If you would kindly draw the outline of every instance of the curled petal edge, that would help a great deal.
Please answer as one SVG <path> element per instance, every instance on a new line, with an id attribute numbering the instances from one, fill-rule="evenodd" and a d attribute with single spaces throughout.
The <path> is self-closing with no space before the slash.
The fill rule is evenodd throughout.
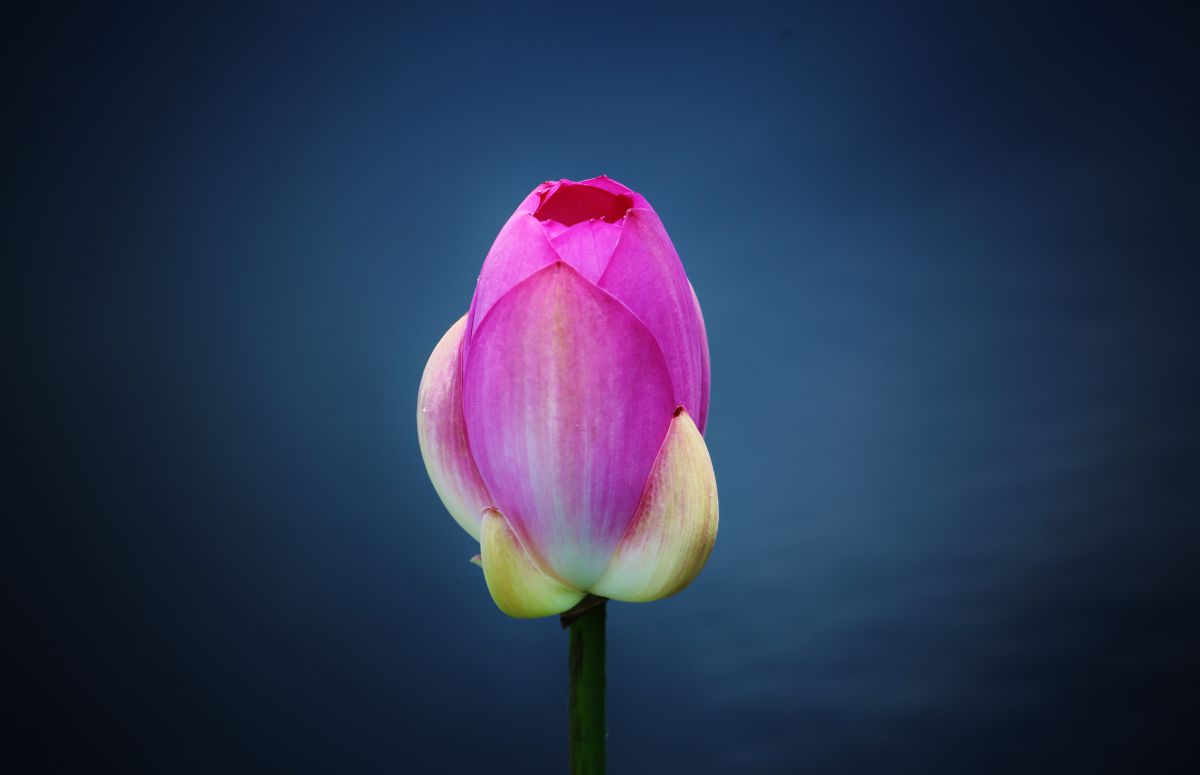
<path id="1" fill-rule="evenodd" d="M 481 536 L 481 560 L 486 583 L 493 600 L 502 612 L 514 618 L 536 618 L 558 614 L 573 608 L 586 594 L 566 586 L 542 572 L 532 561 L 502 514 L 493 508 L 485 508 L 482 513 Z"/>
<path id="2" fill-rule="evenodd" d="M 648 602 L 678 593 L 697 576 L 711 554 L 718 528 L 718 502 L 715 475 L 705 442 L 692 418 L 680 407 L 676 413 L 653 468 L 637 512 L 603 576 L 589 590 L 594 594 L 626 602 Z"/>

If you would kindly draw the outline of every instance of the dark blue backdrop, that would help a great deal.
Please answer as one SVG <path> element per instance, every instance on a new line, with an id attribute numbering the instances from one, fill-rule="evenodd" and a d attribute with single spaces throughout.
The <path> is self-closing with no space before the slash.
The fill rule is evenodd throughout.
<path id="1" fill-rule="evenodd" d="M 722 8 L 651 3 L 313 7 L 284 2 L 248 9 L 65 12 L 9 27 L 13 243 L 8 289 L 14 509 L 7 567 L 12 633 L 38 658 L 15 663 L 26 686 L 17 728 L 40 764 L 155 772 L 560 772 L 565 766 L 565 639 L 555 620 L 516 622 L 496 612 L 469 557 L 477 549 L 442 510 L 420 460 L 414 429 L 415 392 L 428 351 L 467 305 L 489 242 L 520 199 L 542 179 L 609 174 L 649 196 L 671 232 L 706 311 L 714 371 L 709 439 L 721 490 L 722 531 L 710 566 L 686 593 L 659 604 L 610 606 L 610 760 L 612 773 L 1165 772 L 1196 767 L 1199 657 L 1198 217 L 1195 25 L 1169 12 L 827 4 L 772 6 L 741 2 Z"/>

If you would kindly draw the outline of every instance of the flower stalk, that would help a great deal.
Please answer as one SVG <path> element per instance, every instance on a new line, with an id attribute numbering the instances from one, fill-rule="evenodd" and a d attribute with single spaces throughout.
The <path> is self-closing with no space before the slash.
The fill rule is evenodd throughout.
<path id="1" fill-rule="evenodd" d="M 605 768 L 606 727 L 605 722 L 605 655 L 606 599 L 588 595 L 578 606 L 561 615 L 563 626 L 569 630 L 569 758 L 571 775 L 603 775 Z"/>

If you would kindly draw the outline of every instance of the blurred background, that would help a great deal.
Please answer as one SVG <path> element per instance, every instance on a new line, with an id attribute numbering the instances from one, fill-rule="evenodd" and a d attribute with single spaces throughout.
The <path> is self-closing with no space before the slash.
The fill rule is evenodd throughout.
<path id="1" fill-rule="evenodd" d="M 1200 191 L 1194 18 L 1143 8 L 878 4 L 286 4 L 73 12 L 61 7 L 10 25 L 8 304 L 10 483 L 6 638 L 29 652 L 8 671 L 27 771 L 218 772 L 564 772 L 567 641 L 556 620 L 514 621 L 497 612 L 470 557 L 477 548 L 441 507 L 420 460 L 414 425 L 416 387 L 432 345 L 467 307 L 482 258 L 511 210 L 542 180 L 607 174 L 646 194 L 670 230 L 706 313 L 714 371 L 709 441 L 721 488 L 721 536 L 706 572 L 676 599 L 609 608 L 609 756 L 611 773 L 838 773 L 1197 772 L 1200 671 L 1200 367 Z"/>

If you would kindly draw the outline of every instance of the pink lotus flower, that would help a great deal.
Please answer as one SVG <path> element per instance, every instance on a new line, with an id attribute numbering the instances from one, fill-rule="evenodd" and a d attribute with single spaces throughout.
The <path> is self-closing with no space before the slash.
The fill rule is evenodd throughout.
<path id="1" fill-rule="evenodd" d="M 679 592 L 699 573 L 711 551 L 719 522 L 715 478 L 703 437 L 709 400 L 709 367 L 706 335 L 698 301 L 661 221 L 643 197 L 605 176 L 577 183 L 565 180 L 537 186 L 504 225 L 484 262 L 470 310 L 442 337 L 426 366 L 419 391 L 417 421 L 422 454 L 437 492 L 456 521 L 481 544 L 481 563 L 489 591 L 501 611 L 516 617 L 546 616 L 569 610 L 588 593 L 624 601 L 651 601 Z"/>

